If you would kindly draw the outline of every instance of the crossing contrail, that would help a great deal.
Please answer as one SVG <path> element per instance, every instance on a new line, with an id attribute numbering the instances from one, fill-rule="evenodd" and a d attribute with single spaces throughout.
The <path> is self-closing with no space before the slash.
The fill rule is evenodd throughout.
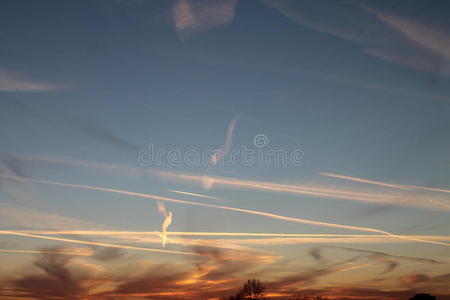
<path id="1" fill-rule="evenodd" d="M 9 231 L 1 230 L 0 233 L 3 234 L 19 236 L 35 238 L 65 242 L 69 243 L 90 245 L 106 247 L 133 250 L 153 252 L 157 252 L 175 254 L 189 255 L 198 256 L 199 254 L 187 252 L 166 250 L 150 248 L 131 246 L 115 244 L 96 242 L 85 241 L 73 239 L 46 236 L 26 233 L 13 231 Z"/>
<path id="2" fill-rule="evenodd" d="M 433 188 L 421 186 L 413 185 L 401 185 L 383 182 L 371 180 L 355 177 L 331 173 L 324 172 L 320 172 L 319 174 L 330 177 L 338 178 L 347 180 L 352 181 L 371 184 L 376 185 L 395 188 L 398 189 L 409 190 L 413 190 L 411 189 L 430 191 L 446 193 L 450 193 L 450 190 L 443 189 L 437 188 Z"/>
<path id="3" fill-rule="evenodd" d="M 260 245 L 275 246 L 305 244 L 353 244 L 357 243 L 364 244 L 370 244 L 375 243 L 379 244 L 409 242 L 408 238 L 439 241 L 450 241 L 450 236 L 422 235 L 405 235 L 403 239 L 394 239 L 390 236 L 378 234 L 307 234 L 285 233 L 260 233 L 238 232 L 166 232 L 167 236 L 175 236 L 180 238 L 174 239 L 170 239 L 174 244 L 187 245 L 193 245 L 206 244 L 212 246 L 238 249 L 240 245 Z M 129 243 L 158 243 L 159 241 L 148 236 L 161 236 L 161 231 L 136 231 L 114 230 L 21 230 L 16 232 L 20 233 L 44 235 L 66 235 L 89 236 L 104 236 L 117 238 L 121 240 L 125 240 Z M 196 237 L 192 239 L 183 237 Z M 221 239 L 221 237 L 226 237 L 226 239 Z M 3 234 L 0 230 L 0 234 Z"/>
<path id="4" fill-rule="evenodd" d="M 323 186 L 323 185 L 316 186 L 301 184 L 288 184 L 223 177 L 212 176 L 200 174 L 194 174 L 144 169 L 126 165 L 119 165 L 115 164 L 80 160 L 63 157 L 56 157 L 25 155 L 14 155 L 15 158 L 20 159 L 37 161 L 41 161 L 49 163 L 63 164 L 90 168 L 119 171 L 128 174 L 147 174 L 160 177 L 166 179 L 190 182 L 202 184 L 204 188 L 210 188 L 214 186 L 224 187 L 237 189 L 258 190 L 304 195 L 324 198 L 341 199 L 382 204 L 393 204 L 397 205 L 419 207 L 427 209 L 449 209 L 450 206 L 435 198 L 434 195 L 425 198 L 424 195 L 415 195 L 405 198 L 404 193 L 399 192 L 402 190 L 420 190 L 450 193 L 449 190 L 415 186 L 399 185 L 366 180 L 358 178 L 358 182 L 363 182 L 387 186 L 398 189 L 400 191 L 385 192 L 363 191 L 352 188 L 340 188 Z M 337 175 L 330 173 L 322 173 L 322 175 Z M 345 179 L 356 178 L 346 176 Z"/>
<path id="5" fill-rule="evenodd" d="M 189 232 L 169 231 L 165 233 L 169 236 L 239 236 L 246 237 L 244 236 L 255 237 L 344 237 L 367 238 L 387 238 L 386 234 L 372 234 L 368 235 L 360 234 L 310 234 L 304 233 L 300 234 L 294 233 L 263 233 L 241 232 Z M 84 235 L 105 236 L 128 235 L 139 235 L 143 236 L 152 235 L 160 235 L 161 231 L 137 231 L 115 230 L 21 230 L 15 232 L 31 234 L 58 235 Z M 450 236 L 428 235 L 402 235 L 403 237 L 407 237 L 425 239 L 439 239 L 450 240 Z M 1 230 L 0 234 L 4 234 Z"/>
<path id="6" fill-rule="evenodd" d="M 339 224 L 335 223 L 324 222 L 286 216 L 260 211 L 218 205 L 191 201 L 182 200 L 160 196 L 134 192 L 123 190 L 108 188 L 86 185 L 66 183 L 51 181 L 26 178 L 16 177 L 18 176 L 2 175 L 0 173 L 0 177 L 17 180 L 37 183 L 61 186 L 77 188 L 114 193 L 150 199 L 177 203 L 198 206 L 214 208 L 245 213 L 249 214 L 258 215 L 266 217 L 290 222 L 336 228 L 343 229 L 376 233 L 385 235 L 394 238 L 396 238 L 425 243 L 437 244 L 438 245 L 450 246 L 450 244 L 442 242 L 422 239 L 394 234 L 387 231 L 380 230 L 375 228 Z"/>
<path id="7" fill-rule="evenodd" d="M 221 200 L 222 202 L 222 199 L 218 197 L 216 197 L 200 194 L 188 192 L 176 190 L 169 189 L 168 191 L 174 193 L 185 195 L 197 197 L 209 199 L 216 200 Z"/>
<path id="8" fill-rule="evenodd" d="M 398 200 L 395 195 L 370 193 L 341 189 L 300 185 L 284 184 L 269 182 L 249 180 L 214 176 L 160 171 L 148 171 L 153 174 L 164 178 L 201 183 L 205 186 L 209 187 L 218 185 L 244 189 L 261 190 L 276 192 L 281 192 L 322 197 L 343 199 L 381 203 L 391 203 Z"/>
<path id="9" fill-rule="evenodd" d="M 63 157 L 55 157 L 41 156 L 13 155 L 19 159 L 41 161 L 49 163 L 61 164 L 77 166 L 89 168 L 113 170 L 128 174 L 148 174 L 160 177 L 200 183 L 208 187 L 212 186 L 213 184 L 244 189 L 265 190 L 275 192 L 282 192 L 323 197 L 374 202 L 391 202 L 395 200 L 393 195 L 386 194 L 370 193 L 341 189 L 293 184 L 283 184 L 271 182 L 257 181 L 232 178 L 193 174 L 151 170 L 146 170 L 126 165 L 121 165 L 89 161 L 85 161 Z"/>

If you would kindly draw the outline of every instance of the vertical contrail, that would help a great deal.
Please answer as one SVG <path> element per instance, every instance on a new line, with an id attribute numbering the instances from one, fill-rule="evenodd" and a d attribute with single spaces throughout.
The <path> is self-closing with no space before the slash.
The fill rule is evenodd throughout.
<path id="1" fill-rule="evenodd" d="M 160 236 L 162 240 L 162 247 L 165 247 L 167 240 L 167 229 L 170 225 L 172 222 L 172 212 L 168 211 L 162 202 L 158 201 L 157 200 L 158 210 L 165 218 L 162 225 L 161 226 L 161 232 Z"/>
<path id="2" fill-rule="evenodd" d="M 227 134 L 225 142 L 223 146 L 215 151 L 215 153 L 211 156 L 210 161 L 211 165 L 215 165 L 221 161 L 229 152 L 231 147 L 234 129 L 239 118 L 239 116 L 230 121 L 227 131 Z"/>

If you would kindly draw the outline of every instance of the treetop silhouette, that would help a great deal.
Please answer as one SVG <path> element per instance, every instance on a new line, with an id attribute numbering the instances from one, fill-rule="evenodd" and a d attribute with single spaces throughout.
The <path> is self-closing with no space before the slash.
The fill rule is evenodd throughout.
<path id="1" fill-rule="evenodd" d="M 246 299 L 251 300 L 261 300 L 265 299 L 264 296 L 265 292 L 265 288 L 259 279 L 248 279 L 244 284 L 240 291 L 234 296 L 230 296 L 229 298 L 225 298 L 225 300 L 242 300 Z"/>
<path id="2" fill-rule="evenodd" d="M 433 296 L 429 294 L 416 294 L 416 295 L 410 298 L 410 300 L 436 300 L 436 297 Z"/>

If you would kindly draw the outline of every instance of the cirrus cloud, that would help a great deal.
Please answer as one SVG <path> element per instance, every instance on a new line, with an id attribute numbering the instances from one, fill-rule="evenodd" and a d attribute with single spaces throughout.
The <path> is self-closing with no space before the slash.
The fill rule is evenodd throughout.
<path id="1" fill-rule="evenodd" d="M 66 87 L 60 85 L 45 83 L 27 79 L 22 76 L 1 70 L 0 71 L 0 91 L 13 92 L 40 92 L 61 90 Z"/>

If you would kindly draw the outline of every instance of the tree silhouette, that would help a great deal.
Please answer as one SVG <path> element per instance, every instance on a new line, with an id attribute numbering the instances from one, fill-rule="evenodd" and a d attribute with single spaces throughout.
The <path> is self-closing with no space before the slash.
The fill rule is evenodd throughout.
<path id="1" fill-rule="evenodd" d="M 412 300 L 436 300 L 436 297 L 433 296 L 429 294 L 417 294 L 411 298 L 409 299 Z"/>
<path id="2" fill-rule="evenodd" d="M 224 298 L 224 300 L 242 300 L 246 299 L 251 300 L 264 300 L 265 288 L 261 282 L 257 279 L 250 279 L 246 281 L 241 289 L 235 296 L 231 296 L 227 298 Z"/>
<path id="3" fill-rule="evenodd" d="M 235 296 L 232 296 L 221 298 L 223 300 L 263 300 L 267 298 L 264 298 L 266 289 L 259 279 L 250 279 L 245 282 L 243 286 Z M 318 296 L 311 296 L 298 294 L 298 295 L 293 296 L 292 300 L 326 300 L 326 297 Z M 434 296 L 433 298 L 412 298 L 409 300 L 435 300 Z"/>
<path id="4" fill-rule="evenodd" d="M 265 288 L 262 284 L 258 279 L 250 279 L 245 282 L 245 283 L 243 287 L 238 294 L 240 295 L 241 299 L 251 299 L 258 300 L 263 299 L 263 297 L 265 293 Z"/>

